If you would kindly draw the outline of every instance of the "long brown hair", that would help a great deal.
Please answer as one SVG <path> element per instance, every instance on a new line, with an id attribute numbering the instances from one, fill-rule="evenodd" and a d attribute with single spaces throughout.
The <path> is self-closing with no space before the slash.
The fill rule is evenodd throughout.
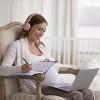
<path id="1" fill-rule="evenodd" d="M 22 30 L 19 34 L 18 39 L 24 38 L 28 36 L 30 30 L 33 26 L 37 24 L 44 23 L 48 24 L 46 20 L 43 16 L 39 14 L 35 14 L 35 16 L 33 13 L 33 17 L 31 14 L 32 17 L 30 19 L 30 15 L 26 20 L 28 20 L 28 22 L 30 25 L 30 29 L 28 31 L 24 30 L 24 27 Z M 41 44 L 45 46 L 44 43 L 43 44 L 40 40 L 37 45 L 38 46 Z"/>

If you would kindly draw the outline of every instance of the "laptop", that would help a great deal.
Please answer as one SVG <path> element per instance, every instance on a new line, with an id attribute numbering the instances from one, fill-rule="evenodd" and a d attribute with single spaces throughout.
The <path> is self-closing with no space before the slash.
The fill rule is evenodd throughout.
<path id="1" fill-rule="evenodd" d="M 99 69 L 100 68 L 97 68 L 93 69 L 80 69 L 80 70 L 77 75 L 73 83 L 71 84 L 66 84 L 68 83 L 62 84 L 50 85 L 50 87 L 51 87 L 62 90 L 67 91 L 71 91 L 80 90 L 84 89 L 89 88 L 89 87 L 93 80 Z"/>

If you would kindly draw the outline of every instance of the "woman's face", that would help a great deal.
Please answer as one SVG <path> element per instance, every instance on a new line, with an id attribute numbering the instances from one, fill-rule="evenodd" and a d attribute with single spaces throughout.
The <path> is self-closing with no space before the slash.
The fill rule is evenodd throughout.
<path id="1" fill-rule="evenodd" d="M 38 40 L 43 36 L 45 31 L 46 31 L 47 24 L 45 23 L 42 23 L 34 25 L 30 30 L 28 38 L 29 36 L 29 40 L 30 39 L 33 41 L 37 41 Z"/>

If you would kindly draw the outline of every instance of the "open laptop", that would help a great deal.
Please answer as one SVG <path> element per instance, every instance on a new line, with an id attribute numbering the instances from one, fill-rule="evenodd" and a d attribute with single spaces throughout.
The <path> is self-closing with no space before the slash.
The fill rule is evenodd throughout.
<path id="1" fill-rule="evenodd" d="M 57 89 L 60 89 L 66 91 L 82 90 L 83 89 L 89 88 L 90 84 L 91 84 L 94 78 L 98 71 L 99 70 L 99 68 L 95 68 L 95 69 L 80 69 L 80 71 L 78 73 L 74 81 L 72 84 L 67 84 L 66 82 L 65 84 L 59 84 L 58 85 L 56 84 L 56 85 L 50 85 L 50 87 L 57 88 Z M 65 85 L 66 84 L 66 85 Z"/>

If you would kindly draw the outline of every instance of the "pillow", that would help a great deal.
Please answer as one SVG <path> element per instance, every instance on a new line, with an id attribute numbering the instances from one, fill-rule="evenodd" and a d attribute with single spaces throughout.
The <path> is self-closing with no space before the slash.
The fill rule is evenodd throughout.
<path id="1" fill-rule="evenodd" d="M 83 64 L 79 67 L 82 69 L 88 69 L 95 68 L 99 68 L 100 66 L 100 64 L 96 58 L 94 58 L 88 61 L 84 64 Z M 98 74 L 100 73 L 99 71 Z"/>

